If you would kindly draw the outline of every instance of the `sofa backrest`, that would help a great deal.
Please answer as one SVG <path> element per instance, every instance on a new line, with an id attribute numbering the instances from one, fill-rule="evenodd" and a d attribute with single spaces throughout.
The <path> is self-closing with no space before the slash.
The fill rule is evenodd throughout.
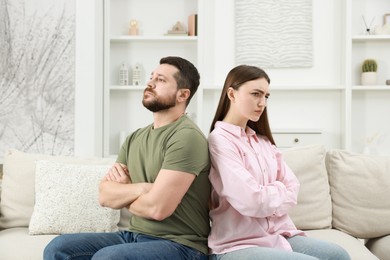
<path id="1" fill-rule="evenodd" d="M 350 152 L 338 149 L 333 149 L 326 152 L 325 147 L 321 145 L 312 145 L 287 149 L 282 151 L 284 159 L 296 175 L 300 182 L 300 189 L 298 197 L 298 204 L 289 213 L 297 228 L 303 230 L 333 228 L 337 229 L 355 237 L 365 239 L 380 237 L 390 234 L 390 156 L 368 155 Z"/>
<path id="2" fill-rule="evenodd" d="M 302 230 L 335 228 L 358 238 L 371 238 L 390 235 L 390 156 L 377 156 L 352 153 L 341 150 L 331 150 L 326 152 L 324 145 L 312 145 L 282 150 L 283 158 L 296 175 L 300 182 L 300 191 L 298 197 L 298 205 L 292 209 L 289 213 L 297 228 Z M 51 156 L 39 154 L 30 154 L 11 149 L 5 156 L 3 168 L 4 172 L 2 184 L 0 206 L 0 230 L 15 227 L 28 227 L 34 209 L 35 187 L 35 163 L 40 160 L 49 160 L 87 165 L 113 164 L 114 159 L 68 157 L 64 156 Z M 130 214 L 126 209 L 122 209 L 120 220 L 118 224 L 119 229 L 127 229 Z"/>
<path id="3" fill-rule="evenodd" d="M 52 156 L 40 154 L 35 154 L 25 153 L 11 148 L 5 155 L 3 169 L 3 177 L 1 193 L 0 208 L 0 230 L 15 227 L 28 227 L 34 209 L 35 199 L 35 178 L 36 162 L 42 160 L 56 161 L 66 163 L 85 165 L 105 165 L 114 163 L 114 159 L 90 158 L 63 156 Z"/>
<path id="4" fill-rule="evenodd" d="M 330 182 L 333 210 L 333 227 L 349 234 L 355 237 L 367 239 L 384 236 L 390 234 L 390 156 L 367 155 L 338 150 L 331 150 L 327 152 L 326 163 Z"/>
<path id="5" fill-rule="evenodd" d="M 297 177 L 300 183 L 300 189 L 298 197 L 298 203 L 289 213 L 290 216 L 298 229 L 305 230 L 330 228 L 332 220 L 332 209 L 330 193 L 330 188 L 325 163 L 325 159 L 326 151 L 324 146 L 320 145 L 311 145 L 302 147 L 290 148 L 282 151 L 283 157 L 289 167 L 290 167 Z"/>

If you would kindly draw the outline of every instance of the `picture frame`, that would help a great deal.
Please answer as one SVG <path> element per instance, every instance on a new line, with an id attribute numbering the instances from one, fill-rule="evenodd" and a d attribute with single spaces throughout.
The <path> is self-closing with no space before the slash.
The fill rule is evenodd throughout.
<path id="1" fill-rule="evenodd" d="M 386 24 L 390 25 L 390 13 L 386 14 L 384 14 L 383 19 L 383 24 L 386 25 Z"/>
<path id="2" fill-rule="evenodd" d="M 235 64 L 244 64 L 257 66 L 263 68 L 306 68 L 313 67 L 313 0 L 299 0 L 289 5 L 290 0 L 282 0 L 279 2 L 287 4 L 280 4 L 273 12 L 269 12 L 268 8 L 259 8 L 259 1 L 235 0 L 234 8 L 235 24 Z M 273 6 L 275 0 L 262 0 L 261 4 L 265 6 Z M 284 14 L 289 14 L 288 19 L 283 18 Z M 273 39 L 289 39 L 276 41 Z"/>

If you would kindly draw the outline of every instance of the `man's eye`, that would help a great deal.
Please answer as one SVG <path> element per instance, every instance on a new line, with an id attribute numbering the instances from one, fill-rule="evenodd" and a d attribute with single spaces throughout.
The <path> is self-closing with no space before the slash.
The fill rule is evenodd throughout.
<path id="1" fill-rule="evenodd" d="M 251 94 L 254 95 L 252 96 L 258 97 L 259 95 L 260 94 L 256 92 Z"/>

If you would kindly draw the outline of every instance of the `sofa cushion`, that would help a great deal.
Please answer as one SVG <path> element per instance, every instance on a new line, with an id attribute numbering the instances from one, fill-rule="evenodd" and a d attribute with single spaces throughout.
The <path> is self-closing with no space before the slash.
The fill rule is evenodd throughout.
<path id="1" fill-rule="evenodd" d="M 33 210 L 34 205 L 35 179 L 35 163 L 39 160 L 52 160 L 64 162 L 84 164 L 102 164 L 113 163 L 114 159 L 90 158 L 59 156 L 54 156 L 39 154 L 33 154 L 25 153 L 11 148 L 4 156 L 3 172 L 2 191 L 0 205 L 0 230 L 2 229 L 16 227 L 28 227 Z"/>
<path id="2" fill-rule="evenodd" d="M 333 205 L 333 227 L 359 238 L 371 238 L 378 237 L 390 234 L 390 202 L 389 198 L 390 176 L 390 157 L 358 154 L 339 150 L 330 150 L 327 155 L 327 165 L 331 189 L 331 193 Z"/>
<path id="3" fill-rule="evenodd" d="M 11 228 L 1 231 L 0 232 L 0 253 L 1 259 L 12 260 L 43 260 L 43 252 L 45 247 L 51 240 L 58 235 L 52 235 L 30 236 L 28 233 L 28 227 L 22 228 Z"/>
<path id="4" fill-rule="evenodd" d="M 380 260 L 376 256 L 369 251 L 364 245 L 364 241 L 358 239 L 340 231 L 333 229 L 324 229 L 322 230 L 315 230 L 305 231 L 308 237 L 316 238 L 334 243 L 339 245 L 345 249 L 353 260 Z"/>
<path id="5" fill-rule="evenodd" d="M 324 146 L 320 145 L 311 145 L 302 147 L 290 148 L 282 151 L 283 156 L 285 161 L 295 174 L 300 182 L 300 188 L 298 198 L 298 203 L 289 213 L 290 216 L 298 229 L 304 230 L 311 229 L 318 229 L 329 228 L 331 225 L 331 218 L 332 214 L 330 193 L 330 189 L 325 164 L 325 157 L 326 151 Z"/>
<path id="6" fill-rule="evenodd" d="M 366 244 L 366 247 L 380 259 L 390 259 L 390 235 L 388 235 L 383 237 L 377 238 L 369 239 Z"/>
<path id="7" fill-rule="evenodd" d="M 111 164 L 103 165 L 81 165 L 42 160 L 37 162 L 35 184 L 35 204 L 29 226 L 29 235 L 54 234 L 70 233 L 89 232 L 112 232 L 118 230 L 119 215 L 120 211 L 102 207 L 98 203 L 99 195 L 99 183 L 111 166 Z"/>

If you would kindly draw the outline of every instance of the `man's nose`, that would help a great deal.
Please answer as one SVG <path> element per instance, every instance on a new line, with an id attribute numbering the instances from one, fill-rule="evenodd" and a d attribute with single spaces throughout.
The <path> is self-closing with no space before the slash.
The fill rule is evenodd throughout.
<path id="1" fill-rule="evenodd" d="M 155 81 L 152 77 L 148 82 L 147 84 L 147 88 L 155 88 Z"/>

